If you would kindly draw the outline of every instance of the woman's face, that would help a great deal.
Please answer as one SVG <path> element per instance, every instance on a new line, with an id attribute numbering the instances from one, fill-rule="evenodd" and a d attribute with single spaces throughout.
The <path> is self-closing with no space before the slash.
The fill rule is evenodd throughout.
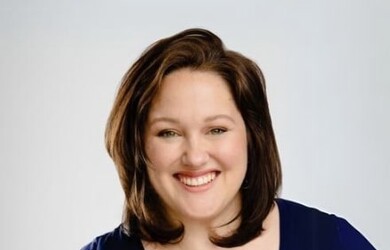
<path id="1" fill-rule="evenodd" d="M 180 69 L 166 76 L 163 80 L 161 89 L 154 99 L 148 117 L 145 137 L 146 141 L 146 153 L 150 163 L 147 170 L 151 183 L 163 201 L 171 216 L 184 222 L 193 220 L 211 222 L 215 224 L 228 222 L 238 213 L 241 205 L 239 190 L 245 176 L 247 168 L 247 141 L 245 124 L 226 83 L 217 73 L 184 69 Z"/>

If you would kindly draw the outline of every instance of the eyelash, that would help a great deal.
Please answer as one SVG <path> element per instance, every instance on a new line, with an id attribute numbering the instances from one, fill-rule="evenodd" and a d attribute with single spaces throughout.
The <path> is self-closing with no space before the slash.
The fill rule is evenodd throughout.
<path id="1" fill-rule="evenodd" d="M 157 135 L 158 137 L 169 138 L 178 136 L 180 135 L 176 132 L 172 130 L 161 130 Z M 226 130 L 228 129 L 220 127 L 216 127 L 209 130 L 207 134 L 215 135 L 219 135 L 224 133 L 228 131 Z"/>
<path id="2" fill-rule="evenodd" d="M 218 128 L 214 128 L 209 131 L 210 134 L 215 135 L 223 134 L 223 133 L 227 132 L 227 129 L 225 128 L 216 127 Z"/>
<path id="3" fill-rule="evenodd" d="M 160 131 L 157 135 L 159 137 L 167 138 L 174 137 L 178 135 L 179 134 L 174 131 L 170 130 L 162 130 L 164 131 Z"/>

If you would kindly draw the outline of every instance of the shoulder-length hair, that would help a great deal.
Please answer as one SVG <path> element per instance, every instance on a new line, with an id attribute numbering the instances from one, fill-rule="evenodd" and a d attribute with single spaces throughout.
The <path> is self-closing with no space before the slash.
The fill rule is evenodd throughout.
<path id="1" fill-rule="evenodd" d="M 144 137 L 146 121 L 152 100 L 158 91 L 165 76 L 178 69 L 187 68 L 197 70 L 214 72 L 221 76 L 227 83 L 237 106 L 244 120 L 247 132 L 248 142 L 248 163 L 246 176 L 241 189 L 242 208 L 236 218 L 239 222 L 239 227 L 228 236 L 209 235 L 210 239 L 214 244 L 223 247 L 233 247 L 242 245 L 259 236 L 263 230 L 263 222 L 273 206 L 275 197 L 281 182 L 281 167 L 269 111 L 263 74 L 258 66 L 252 61 L 239 53 L 226 49 L 219 37 L 207 30 L 201 29 L 188 29 L 170 37 L 158 41 L 149 46 L 123 77 L 107 124 L 105 137 L 107 149 L 116 166 L 125 195 L 125 204 L 123 220 L 123 225 L 129 234 L 134 234 L 147 241 L 158 242 L 162 244 L 173 243 L 180 241 L 184 233 L 184 226 L 170 220 L 160 198 L 150 183 L 146 170 L 148 160 L 145 152 Z"/>

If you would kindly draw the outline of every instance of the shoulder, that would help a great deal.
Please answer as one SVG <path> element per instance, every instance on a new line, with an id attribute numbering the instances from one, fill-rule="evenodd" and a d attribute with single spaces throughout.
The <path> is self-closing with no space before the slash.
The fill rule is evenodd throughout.
<path id="1" fill-rule="evenodd" d="M 81 250 L 119 250 L 123 249 L 134 250 L 143 250 L 142 244 L 139 238 L 135 236 L 128 236 L 123 229 L 122 226 L 119 226 L 112 231 L 104 234 L 97 237 L 91 242 L 82 248 Z"/>
<path id="2" fill-rule="evenodd" d="M 334 225 L 334 220 L 336 217 L 335 215 L 331 215 L 315 208 L 311 207 L 295 202 L 287 200 L 281 199 L 276 200 L 279 210 L 280 216 L 284 226 L 306 227 L 310 226 L 311 227 L 319 227 L 324 228 Z"/>
<path id="3" fill-rule="evenodd" d="M 291 201 L 281 199 L 277 199 L 276 201 L 278 205 L 280 217 L 281 249 L 356 249 L 367 250 L 374 249 L 370 243 L 351 225 L 344 219 L 332 214 L 326 213 L 315 208 L 310 207 Z M 289 245 L 289 247 L 282 247 Z M 296 246 L 295 248 L 290 246 Z"/>

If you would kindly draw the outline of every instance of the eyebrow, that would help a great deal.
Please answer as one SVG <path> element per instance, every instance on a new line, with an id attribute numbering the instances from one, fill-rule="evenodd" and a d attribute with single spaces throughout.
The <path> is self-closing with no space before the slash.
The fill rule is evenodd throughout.
<path id="1" fill-rule="evenodd" d="M 159 122 L 167 122 L 177 124 L 179 123 L 179 121 L 173 118 L 165 117 L 159 117 L 155 118 L 150 121 L 150 125 L 152 125 Z"/>
<path id="2" fill-rule="evenodd" d="M 220 114 L 212 116 L 206 118 L 205 121 L 208 122 L 209 122 L 220 119 L 226 119 L 232 122 L 233 123 L 235 123 L 234 119 L 231 116 L 223 114 Z"/>
<path id="3" fill-rule="evenodd" d="M 211 122 L 220 119 L 224 119 L 228 120 L 233 123 L 236 123 L 232 117 L 228 115 L 224 114 L 217 114 L 219 115 L 215 115 L 207 117 L 203 120 L 206 122 Z M 175 124 L 179 124 L 180 123 L 179 120 L 173 118 L 167 117 L 159 117 L 152 119 L 150 122 L 150 126 L 156 123 L 161 122 L 166 122 Z"/>

